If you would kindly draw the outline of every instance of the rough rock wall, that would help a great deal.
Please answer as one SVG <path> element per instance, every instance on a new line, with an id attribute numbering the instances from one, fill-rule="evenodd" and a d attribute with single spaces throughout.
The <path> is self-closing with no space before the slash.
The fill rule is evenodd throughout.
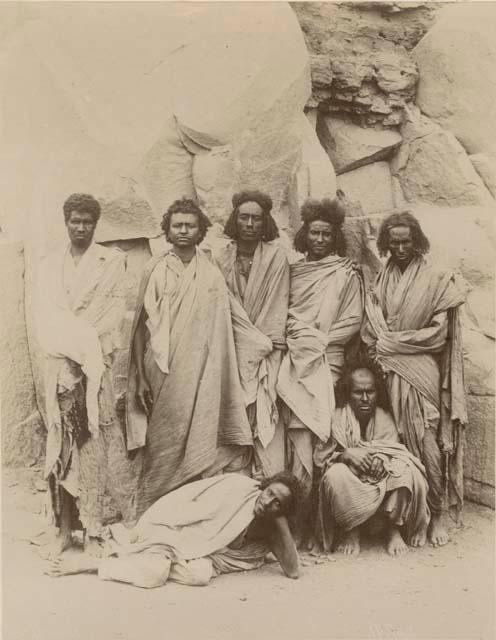
<path id="1" fill-rule="evenodd" d="M 495 331 L 494 300 L 496 244 L 494 229 L 496 172 L 494 115 L 494 84 L 487 80 L 494 75 L 496 52 L 494 33 L 496 9 L 493 3 L 462 3 L 451 6 L 422 3 L 374 3 L 293 3 L 309 49 L 312 66 L 312 95 L 307 105 L 318 136 L 337 174 L 337 185 L 355 205 L 355 214 L 346 221 L 363 237 L 368 235 L 367 274 L 368 284 L 377 267 L 374 238 L 383 216 L 399 208 L 410 208 L 418 217 L 432 243 L 431 259 L 456 271 L 467 288 L 468 300 L 463 313 L 463 329 L 466 384 L 469 409 L 466 454 L 466 496 L 494 507 L 494 351 Z"/>
<path id="2" fill-rule="evenodd" d="M 286 3 L 147 3 L 143 4 L 91 3 L 14 4 L 0 6 L 0 87 L 2 98 L 0 156 L 0 225 L 10 238 L 21 241 L 15 284 L 5 281 L 3 314 L 16 319 L 25 300 L 25 331 L 28 337 L 30 357 L 15 358 L 23 383 L 17 396 L 8 384 L 2 385 L 4 438 L 15 449 L 8 459 L 19 460 L 20 451 L 37 443 L 36 428 L 25 430 L 23 409 L 37 404 L 43 409 L 43 361 L 33 330 L 32 296 L 39 257 L 67 239 L 62 216 L 62 203 L 70 192 L 91 192 L 102 201 L 103 214 L 95 237 L 100 242 L 120 242 L 129 257 L 128 315 L 124 330 L 127 336 L 140 272 L 151 246 L 161 245 L 159 222 L 163 212 L 177 196 L 197 197 L 213 220 L 221 223 L 228 216 L 232 193 L 241 188 L 258 188 L 270 192 L 274 202 L 274 212 L 282 229 L 289 229 L 305 196 L 334 196 L 336 188 L 334 171 L 302 111 L 311 91 L 309 57 L 295 14 Z M 20 325 L 8 322 L 0 353 L 1 362 L 10 362 L 12 344 L 20 351 L 27 349 L 17 334 Z M 120 353 L 116 365 L 120 392 L 126 353 Z M 0 250 L 8 260 L 8 247 Z"/>

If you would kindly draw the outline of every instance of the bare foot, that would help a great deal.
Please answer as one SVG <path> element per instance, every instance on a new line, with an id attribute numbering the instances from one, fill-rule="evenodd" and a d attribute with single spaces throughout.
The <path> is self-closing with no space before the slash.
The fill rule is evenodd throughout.
<path id="1" fill-rule="evenodd" d="M 70 533 L 62 535 L 60 534 L 54 537 L 46 546 L 40 547 L 39 552 L 38 552 L 41 558 L 49 560 L 57 558 L 64 552 L 72 547 L 72 536 Z"/>
<path id="2" fill-rule="evenodd" d="M 420 531 L 417 532 L 411 537 L 410 542 L 410 546 L 415 547 L 421 547 L 425 545 L 427 534 L 427 527 L 423 527 Z"/>
<path id="3" fill-rule="evenodd" d="M 99 558 L 103 556 L 104 547 L 102 541 L 98 538 L 86 536 L 85 535 L 84 548 L 85 555 L 92 556 L 95 558 Z"/>
<path id="4" fill-rule="evenodd" d="M 442 517 L 440 513 L 436 514 L 432 514 L 431 519 L 428 530 L 428 537 L 431 544 L 436 547 L 438 546 L 442 546 L 448 543 L 450 539 L 448 534 L 442 523 Z"/>
<path id="5" fill-rule="evenodd" d="M 396 557 L 404 554 L 407 550 L 407 546 L 404 541 L 402 537 L 398 528 L 393 525 L 388 531 L 388 539 L 386 545 L 386 549 L 389 555 L 396 556 Z"/>
<path id="6" fill-rule="evenodd" d="M 313 534 L 308 537 L 308 538 L 306 542 L 306 550 L 312 555 L 319 555 L 320 550 L 314 535 Z"/>
<path id="7" fill-rule="evenodd" d="M 360 538 L 359 529 L 355 528 L 344 534 L 342 539 L 337 548 L 337 550 L 345 555 L 358 555 L 360 552 Z"/>
<path id="8" fill-rule="evenodd" d="M 98 561 L 93 557 L 87 556 L 83 553 L 71 554 L 53 559 L 50 564 L 50 568 L 44 573 L 52 577 L 59 577 L 73 574 L 91 572 L 96 572 L 98 569 Z"/>

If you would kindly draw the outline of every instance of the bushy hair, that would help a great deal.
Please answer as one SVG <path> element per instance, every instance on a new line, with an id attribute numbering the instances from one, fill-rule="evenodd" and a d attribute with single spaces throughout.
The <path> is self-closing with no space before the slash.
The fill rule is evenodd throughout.
<path id="1" fill-rule="evenodd" d="M 272 199 L 265 193 L 255 190 L 252 191 L 246 190 L 233 195 L 232 201 L 233 209 L 224 227 L 224 234 L 234 240 L 238 241 L 238 236 L 237 219 L 239 211 L 239 207 L 246 202 L 254 202 L 258 204 L 262 210 L 263 218 L 262 240 L 267 242 L 273 240 L 279 236 L 278 228 L 276 223 L 270 212 L 271 212 L 273 204 Z"/>
<path id="2" fill-rule="evenodd" d="M 294 248 L 301 253 L 307 253 L 307 235 L 309 227 L 312 222 L 319 221 L 328 223 L 332 226 L 333 238 L 331 248 L 331 254 L 342 256 L 346 256 L 346 241 L 342 230 L 342 226 L 345 216 L 343 205 L 338 198 L 331 200 L 326 198 L 320 201 L 311 199 L 305 201 L 301 209 L 301 217 L 303 224 L 296 234 L 294 240 Z"/>
<path id="3" fill-rule="evenodd" d="M 381 256 L 387 256 L 389 249 L 389 230 L 398 226 L 404 226 L 410 228 L 412 237 L 414 252 L 419 255 L 423 255 L 429 252 L 430 246 L 429 240 L 425 236 L 417 219 L 408 211 L 402 211 L 390 215 L 384 219 L 380 226 L 377 241 L 377 247 Z"/>
<path id="4" fill-rule="evenodd" d="M 64 203 L 63 208 L 64 218 L 66 223 L 69 221 L 71 213 L 75 211 L 79 213 L 89 213 L 92 217 L 94 223 L 97 223 L 101 214 L 101 208 L 99 203 L 91 194 L 78 193 L 74 193 L 68 197 Z"/>
<path id="5" fill-rule="evenodd" d="M 288 471 L 282 471 L 262 480 L 260 484 L 260 489 L 263 490 L 273 483 L 280 483 L 285 485 L 288 489 L 290 491 L 291 497 L 285 505 L 282 505 L 282 514 L 290 517 L 295 515 L 299 507 L 301 498 L 301 486 L 299 480 L 292 474 Z"/>
<path id="6" fill-rule="evenodd" d="M 165 234 L 167 239 L 169 234 L 172 215 L 178 213 L 192 214 L 197 216 L 200 230 L 200 237 L 198 241 L 198 245 L 203 240 L 211 223 L 209 219 L 194 200 L 183 197 L 173 202 L 163 216 L 161 227 Z"/>
<path id="7" fill-rule="evenodd" d="M 359 369 L 365 369 L 371 372 L 375 381 L 377 405 L 385 410 L 390 411 L 390 405 L 385 382 L 385 375 L 377 364 L 368 357 L 360 356 L 350 361 L 346 364 L 341 377 L 336 386 L 336 407 L 343 407 L 348 403 L 351 391 L 352 383 L 351 377 L 354 372 Z"/>

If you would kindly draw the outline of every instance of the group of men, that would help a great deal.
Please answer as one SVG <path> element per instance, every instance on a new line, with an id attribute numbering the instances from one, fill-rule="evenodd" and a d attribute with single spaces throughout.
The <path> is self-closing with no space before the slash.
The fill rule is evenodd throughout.
<path id="1" fill-rule="evenodd" d="M 380 255 L 390 255 L 372 291 L 365 291 L 360 269 L 347 258 L 342 200 L 307 201 L 301 209 L 302 225 L 294 238 L 295 253 L 289 254 L 280 241 L 269 195 L 248 190 L 233 196 L 233 210 L 224 227 L 225 242 L 209 247 L 205 238 L 210 222 L 194 200 L 176 200 L 163 216 L 162 228 L 170 248 L 150 260 L 142 275 L 129 347 L 125 426 L 117 419 L 111 372 L 124 306 L 125 253 L 93 242 L 101 206 L 91 195 L 72 194 L 63 206 L 70 244 L 42 261 L 40 299 L 38 315 L 39 341 L 46 354 L 46 407 L 48 431 L 46 467 L 51 508 L 59 533 L 52 575 L 98 570 L 99 577 L 155 587 L 171 579 L 190 584 L 205 584 L 217 573 L 255 568 L 271 550 L 289 577 L 299 576 L 297 544 L 354 554 L 360 551 L 360 531 L 375 520 L 385 529 L 386 547 L 391 556 L 403 553 L 407 544 L 421 547 L 428 538 L 435 547 L 449 541 L 441 520 L 445 506 L 461 510 L 463 499 L 462 462 L 465 409 L 459 311 L 464 299 L 451 272 L 431 266 L 424 258 L 430 244 L 411 213 L 393 213 L 382 222 L 377 241 Z M 119 525 L 105 527 L 103 509 L 108 492 L 131 530 Z M 130 456 L 141 459 L 140 478 L 130 496 L 125 479 Z M 73 530 L 85 530 L 85 554 L 59 555 L 73 544 Z M 105 559 L 97 558 L 105 540 Z"/>

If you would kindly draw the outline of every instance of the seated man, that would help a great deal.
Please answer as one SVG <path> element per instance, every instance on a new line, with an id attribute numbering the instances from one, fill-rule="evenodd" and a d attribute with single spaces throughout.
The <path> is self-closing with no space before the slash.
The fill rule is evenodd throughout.
<path id="1" fill-rule="evenodd" d="M 315 464 L 323 470 L 319 493 L 317 535 L 325 551 L 332 549 L 336 532 L 340 538 L 337 549 L 347 555 L 359 554 L 360 548 L 360 527 L 376 514 L 386 521 L 386 549 L 390 555 L 399 556 L 407 550 L 402 534 L 411 546 L 422 546 L 425 542 L 430 515 L 426 500 L 428 487 L 424 467 L 399 441 L 398 433 L 391 415 L 378 405 L 379 396 L 385 397 L 385 393 L 380 393 L 379 380 L 373 365 L 368 363 L 351 366 L 342 378 L 340 386 L 341 398 L 332 420 L 330 440 L 315 450 Z"/>
<path id="2" fill-rule="evenodd" d="M 270 551 L 278 559 L 285 574 L 291 578 L 299 578 L 298 556 L 286 517 L 296 510 L 298 485 L 296 479 L 286 472 L 282 472 L 260 483 L 241 474 L 226 474 L 203 479 L 183 486 L 159 499 L 146 511 L 132 530 L 126 530 L 121 524 L 111 527 L 112 538 L 106 559 L 99 559 L 83 553 L 63 556 L 52 562 L 49 575 L 58 576 L 80 573 L 95 572 L 101 579 L 119 581 L 147 588 L 162 586 L 168 579 L 190 585 L 206 585 L 212 577 L 224 573 L 259 568 L 264 562 L 265 557 Z"/>

